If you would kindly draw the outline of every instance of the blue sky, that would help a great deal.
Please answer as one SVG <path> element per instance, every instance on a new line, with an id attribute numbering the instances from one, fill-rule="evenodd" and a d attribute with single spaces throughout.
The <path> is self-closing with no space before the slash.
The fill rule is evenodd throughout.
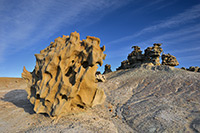
<path id="1" fill-rule="evenodd" d="M 76 31 L 80 33 L 82 39 L 89 35 L 101 38 L 101 46 L 105 45 L 107 57 L 103 64 L 111 64 L 113 70 L 120 66 L 121 61 L 125 60 L 128 54 L 132 51 L 131 46 L 138 45 L 143 50 L 154 43 L 163 43 L 162 48 L 164 49 L 164 53 L 169 53 L 176 56 L 180 64 L 178 67 L 200 66 L 200 0 L 0 0 L 0 77 L 20 77 L 22 72 L 23 66 L 26 66 L 27 70 L 32 71 L 35 65 L 35 59 L 34 54 L 39 52 L 50 44 L 56 38 L 63 35 L 69 35 L 71 32 Z M 103 72 L 104 66 L 98 69 Z"/>

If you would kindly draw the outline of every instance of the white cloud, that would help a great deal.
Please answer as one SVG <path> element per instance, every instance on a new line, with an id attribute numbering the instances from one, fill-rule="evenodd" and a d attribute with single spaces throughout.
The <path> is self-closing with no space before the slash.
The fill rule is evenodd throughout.
<path id="1" fill-rule="evenodd" d="M 161 23 L 145 28 L 138 32 L 138 33 L 123 37 L 119 39 L 109 42 L 109 44 L 112 44 L 128 40 L 135 38 L 144 34 L 153 32 L 166 28 L 171 28 L 177 26 L 179 26 L 181 24 L 185 24 L 194 20 L 200 18 L 200 4 L 199 4 L 197 5 L 196 5 L 189 9 L 184 12 L 181 13 L 173 17 L 166 19 L 168 20 L 163 20 Z"/>
<path id="2" fill-rule="evenodd" d="M 182 28 L 178 30 L 173 31 L 165 33 L 161 35 L 158 35 L 148 40 L 142 41 L 137 43 L 143 45 L 154 42 L 163 42 L 163 41 L 167 43 L 168 44 L 164 44 L 167 45 L 172 44 L 179 43 L 190 40 L 199 40 L 200 36 L 200 24 L 196 24 L 196 25 L 189 26 Z"/>

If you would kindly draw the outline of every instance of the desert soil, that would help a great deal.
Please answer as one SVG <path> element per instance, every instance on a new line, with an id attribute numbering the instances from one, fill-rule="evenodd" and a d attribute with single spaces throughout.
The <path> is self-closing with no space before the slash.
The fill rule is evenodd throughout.
<path id="1" fill-rule="evenodd" d="M 33 107 L 26 98 L 27 94 L 25 90 L 26 86 L 25 81 L 20 78 L 0 78 L 0 133 L 15 132 L 60 132 L 75 132 L 82 133 L 86 132 L 115 133 L 120 132 L 118 133 L 140 132 L 138 133 L 155 132 L 192 132 L 196 133 L 200 132 L 200 73 L 185 71 L 180 69 L 163 66 L 150 67 L 148 66 L 143 66 L 139 68 L 116 71 L 111 73 L 106 74 L 107 81 L 98 84 L 100 88 L 104 89 L 107 97 L 105 103 L 92 108 L 78 114 L 75 114 L 64 116 L 56 123 L 50 118 L 44 114 L 34 114 Z"/>

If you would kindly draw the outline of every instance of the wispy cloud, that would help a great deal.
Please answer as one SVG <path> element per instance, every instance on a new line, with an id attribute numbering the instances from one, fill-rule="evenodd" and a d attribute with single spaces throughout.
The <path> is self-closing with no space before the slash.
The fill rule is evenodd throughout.
<path id="1" fill-rule="evenodd" d="M 176 59 L 181 60 L 194 61 L 198 60 L 199 62 L 200 60 L 199 59 L 200 55 L 193 55 L 191 56 L 185 56 L 179 57 Z"/>
<path id="2" fill-rule="evenodd" d="M 182 28 L 178 30 L 171 31 L 166 33 L 161 34 L 163 35 L 158 35 L 151 38 L 151 39 L 139 42 L 138 43 L 143 45 L 154 42 L 167 42 L 167 44 L 165 44 L 165 46 L 170 44 L 171 43 L 179 43 L 190 40 L 190 41 L 193 40 L 198 40 L 200 37 L 200 24 L 195 24 L 197 25 L 194 25 Z"/>
<path id="3" fill-rule="evenodd" d="M 129 2 L 129 0 L 123 2 L 119 0 L 115 1 L 109 0 L 75 0 L 71 1 L 67 0 L 68 1 L 58 0 L 48 0 L 26 1 L 27 0 L 18 1 L 2 0 L 0 6 L 0 11 L 2 12 L 0 15 L 1 19 L 0 20 L 0 45 L 1 49 L 0 54 L 0 63 L 3 59 L 3 54 L 5 50 L 9 50 L 9 52 L 16 52 L 20 50 L 33 44 L 39 40 L 43 39 L 44 37 L 47 38 L 53 35 L 57 32 L 63 27 L 67 28 L 71 25 L 83 20 L 86 21 L 92 21 L 89 16 L 95 14 L 100 13 L 103 14 L 108 11 L 113 10 Z M 101 15 L 99 14 L 99 18 Z"/>
<path id="4" fill-rule="evenodd" d="M 127 36 L 121 38 L 110 42 L 108 43 L 111 44 L 117 43 L 128 40 L 135 38 L 144 34 L 150 33 L 166 28 L 171 28 L 175 26 L 179 26 L 180 24 L 184 24 L 190 22 L 195 19 L 200 18 L 200 4 L 199 4 L 197 5 L 196 5 L 189 9 L 184 12 L 181 13 L 175 16 L 162 21 L 158 24 L 148 27 L 147 27 L 143 29 L 137 33 Z"/>
<path id="5" fill-rule="evenodd" d="M 167 0 L 153 0 L 155 1 L 143 0 L 145 1 L 139 0 L 141 1 L 136 1 L 139 2 L 146 3 L 142 5 L 144 6 L 141 6 L 135 9 L 133 12 L 134 13 L 142 12 L 150 8 L 154 8 L 155 9 L 151 11 L 153 11 L 162 9 L 170 5 L 175 3 L 177 0 L 173 0 L 169 1 L 171 2 L 167 1 L 167 4 L 161 4 Z M 157 6 L 156 8 L 154 7 Z"/>
<path id="6" fill-rule="evenodd" d="M 199 51 L 200 49 L 200 47 L 194 47 L 192 48 L 188 48 L 174 51 L 172 51 L 170 52 L 177 53 L 183 53 L 195 51 Z M 200 59 L 200 56 L 199 57 Z"/>

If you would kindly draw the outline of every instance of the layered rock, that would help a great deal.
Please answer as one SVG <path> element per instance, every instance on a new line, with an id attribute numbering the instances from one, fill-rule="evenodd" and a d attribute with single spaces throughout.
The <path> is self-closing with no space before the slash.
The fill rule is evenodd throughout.
<path id="1" fill-rule="evenodd" d="M 36 60 L 36 64 L 35 68 L 33 72 L 29 72 L 24 68 L 22 75 L 23 79 L 26 80 L 28 85 L 26 90 L 29 96 L 27 97 L 34 106 L 34 111 L 37 113 L 46 113 L 50 116 L 54 117 L 58 117 L 62 115 L 62 114 L 71 113 L 83 110 L 98 104 L 102 104 L 105 99 L 105 95 L 103 90 L 98 88 L 97 86 L 95 74 L 99 64 L 101 66 L 106 56 L 103 52 L 105 51 L 105 46 L 100 47 L 100 39 L 95 37 L 87 36 L 86 39 L 81 41 L 79 33 L 73 32 L 69 36 L 65 36 L 59 37 L 46 48 L 40 51 L 40 54 L 35 54 Z"/>
<path id="2" fill-rule="evenodd" d="M 104 73 L 103 74 L 109 73 L 112 72 L 111 67 L 111 65 L 107 64 L 106 63 Z"/>
<path id="3" fill-rule="evenodd" d="M 167 54 L 162 54 L 162 65 L 174 66 L 178 66 L 179 64 L 175 56 L 171 55 L 169 53 Z"/>

